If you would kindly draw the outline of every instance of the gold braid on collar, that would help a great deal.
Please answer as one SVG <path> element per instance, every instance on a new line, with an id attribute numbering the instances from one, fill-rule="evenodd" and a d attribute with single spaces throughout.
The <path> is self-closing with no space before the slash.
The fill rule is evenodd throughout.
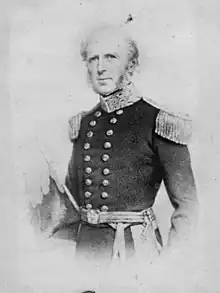
<path id="1" fill-rule="evenodd" d="M 115 111 L 133 104 L 134 103 L 140 99 L 137 95 L 137 91 L 136 91 L 135 87 L 131 81 L 130 83 L 125 85 L 123 88 L 119 89 L 113 93 L 105 97 L 101 96 L 100 97 L 100 105 L 103 110 L 108 113 L 114 112 Z"/>

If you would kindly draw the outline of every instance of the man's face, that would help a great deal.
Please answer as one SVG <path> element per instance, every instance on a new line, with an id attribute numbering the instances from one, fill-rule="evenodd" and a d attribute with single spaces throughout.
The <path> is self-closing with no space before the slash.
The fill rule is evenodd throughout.
<path id="1" fill-rule="evenodd" d="M 87 65 L 89 77 L 95 92 L 104 96 L 109 94 L 114 91 L 118 88 L 122 80 L 126 70 L 128 62 L 128 47 L 126 43 L 121 36 L 114 35 L 112 36 L 101 35 L 95 39 L 88 45 L 87 54 Z"/>

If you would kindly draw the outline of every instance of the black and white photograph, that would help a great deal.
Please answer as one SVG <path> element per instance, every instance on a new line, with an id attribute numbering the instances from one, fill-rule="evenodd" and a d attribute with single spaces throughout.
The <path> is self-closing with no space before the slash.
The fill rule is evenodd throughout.
<path id="1" fill-rule="evenodd" d="M 4 49 L 0 51 L 2 62 L 2 96 L 6 97 L 5 84 L 8 89 L 8 111 L 0 110 L 4 121 L 9 121 L 10 127 L 3 127 L 3 133 L 10 134 L 10 147 L 1 146 L 2 185 L 6 185 L 1 200 L 2 232 L 12 236 L 3 239 L 0 252 L 2 271 L 7 268 L 0 278 L 0 292 L 43 293 L 122 293 L 215 293 L 220 292 L 220 237 L 219 233 L 220 137 L 219 105 L 220 83 L 220 4 L 214 0 L 191 1 L 153 0 L 62 0 L 22 0 L 13 3 L 10 8 L 9 31 L 3 17 L 1 22 L 2 44 L 9 34 L 8 59 L 4 58 Z M 5 149 L 10 152 L 10 163 L 6 162 Z M 11 171 L 7 173 L 5 167 L 10 165 Z M 3 81 L 4 72 L 8 79 Z"/>

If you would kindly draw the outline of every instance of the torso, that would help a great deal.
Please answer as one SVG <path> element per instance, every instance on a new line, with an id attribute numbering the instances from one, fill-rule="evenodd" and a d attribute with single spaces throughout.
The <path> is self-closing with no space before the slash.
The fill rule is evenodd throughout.
<path id="1" fill-rule="evenodd" d="M 162 173 L 158 157 L 153 147 L 153 134 L 155 126 L 155 121 L 158 110 L 141 99 L 132 105 L 111 113 L 106 113 L 100 108 L 98 108 L 87 115 L 82 119 L 79 135 L 75 143 L 75 158 L 77 167 L 79 204 L 85 207 L 89 204 L 92 208 L 102 210 L 103 206 L 107 207 L 108 211 L 139 211 L 147 208 L 153 205 L 154 201 L 162 179 Z M 89 132 L 92 136 L 88 137 Z"/>

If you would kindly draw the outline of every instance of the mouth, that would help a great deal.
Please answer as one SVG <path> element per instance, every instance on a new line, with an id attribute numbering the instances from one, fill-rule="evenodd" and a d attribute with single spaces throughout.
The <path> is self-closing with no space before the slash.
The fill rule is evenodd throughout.
<path id="1" fill-rule="evenodd" d="M 109 80 L 111 80 L 111 78 L 98 78 L 98 81 L 101 82 Z"/>

